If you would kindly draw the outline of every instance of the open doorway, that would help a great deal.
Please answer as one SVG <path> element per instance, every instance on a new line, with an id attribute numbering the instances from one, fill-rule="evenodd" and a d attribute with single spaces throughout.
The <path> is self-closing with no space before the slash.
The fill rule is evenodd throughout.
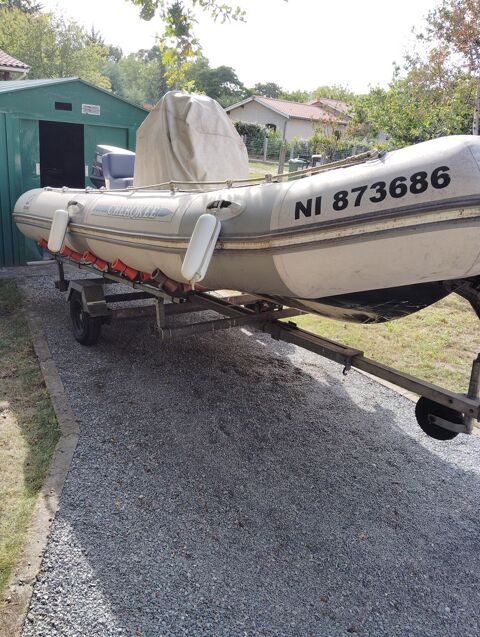
<path id="1" fill-rule="evenodd" d="M 56 187 L 68 186 L 74 188 L 85 188 L 84 143 L 84 128 L 82 124 L 63 123 L 47 121 L 39 121 L 40 158 L 40 179 L 41 187 L 49 186 Z"/>

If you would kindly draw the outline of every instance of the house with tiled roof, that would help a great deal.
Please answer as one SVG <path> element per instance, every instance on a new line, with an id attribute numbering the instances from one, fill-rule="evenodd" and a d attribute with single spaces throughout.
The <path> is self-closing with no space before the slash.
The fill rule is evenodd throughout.
<path id="1" fill-rule="evenodd" d="M 27 64 L 9 55 L 0 49 L 0 80 L 7 80 L 20 79 L 29 72 L 30 68 Z"/>
<path id="2" fill-rule="evenodd" d="M 307 139 L 312 136 L 316 128 L 321 127 L 327 135 L 336 130 L 341 137 L 347 126 L 350 118 L 346 110 L 341 110 L 339 104 L 337 109 L 331 103 L 321 104 L 322 100 L 316 100 L 310 103 L 301 103 L 259 96 L 252 96 L 226 108 L 226 112 L 232 120 L 258 124 L 278 131 L 283 139 L 290 141 L 294 138 Z M 334 100 L 325 100 L 325 102 L 337 102 Z"/>

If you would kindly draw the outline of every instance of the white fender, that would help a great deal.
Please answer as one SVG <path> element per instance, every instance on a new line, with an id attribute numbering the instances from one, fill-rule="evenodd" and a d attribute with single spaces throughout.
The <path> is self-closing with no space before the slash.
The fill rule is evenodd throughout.
<path id="1" fill-rule="evenodd" d="M 193 285 L 197 282 L 201 281 L 206 275 L 221 228 L 221 223 L 215 216 L 206 213 L 201 215 L 198 219 L 193 232 L 182 264 L 181 273 L 183 277 Z"/>
<path id="2" fill-rule="evenodd" d="M 63 209 L 57 209 L 53 215 L 48 242 L 48 250 L 53 253 L 57 253 L 61 251 L 64 241 L 70 217 L 69 213 Z"/>

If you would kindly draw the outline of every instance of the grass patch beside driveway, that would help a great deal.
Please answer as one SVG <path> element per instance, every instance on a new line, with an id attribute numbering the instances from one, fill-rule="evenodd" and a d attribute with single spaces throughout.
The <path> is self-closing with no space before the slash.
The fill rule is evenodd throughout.
<path id="1" fill-rule="evenodd" d="M 24 542 L 33 508 L 49 467 L 53 452 L 60 435 L 57 422 L 33 347 L 19 292 L 14 280 L 0 280 L 0 597 L 4 590 Z"/>
<path id="2" fill-rule="evenodd" d="M 467 391 L 472 361 L 480 350 L 479 321 L 467 301 L 452 293 L 450 296 L 423 310 L 401 319 L 382 324 L 365 325 L 332 320 L 313 315 L 308 315 L 293 319 L 299 326 L 325 337 L 364 351 L 366 356 L 431 382 L 462 393 Z"/>

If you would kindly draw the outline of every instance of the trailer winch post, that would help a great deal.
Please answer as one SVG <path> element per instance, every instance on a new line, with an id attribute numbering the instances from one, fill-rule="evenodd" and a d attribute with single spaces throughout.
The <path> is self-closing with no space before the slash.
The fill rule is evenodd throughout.
<path id="1" fill-rule="evenodd" d="M 164 302 L 164 298 L 159 297 L 155 299 L 155 307 L 157 327 L 160 334 L 166 326 L 165 306 Z"/>
<path id="2" fill-rule="evenodd" d="M 67 291 L 69 285 L 69 281 L 65 279 L 64 268 L 63 261 L 57 258 L 56 260 L 58 271 L 59 279 L 55 282 L 55 286 L 58 290 L 63 292 Z"/>

